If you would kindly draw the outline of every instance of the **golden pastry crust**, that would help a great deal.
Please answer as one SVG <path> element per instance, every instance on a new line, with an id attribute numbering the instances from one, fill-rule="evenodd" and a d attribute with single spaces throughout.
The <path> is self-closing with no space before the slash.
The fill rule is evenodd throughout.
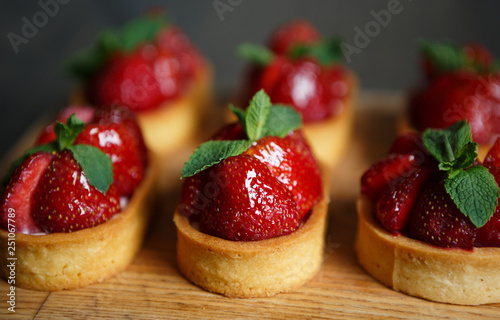
<path id="1" fill-rule="evenodd" d="M 313 277 L 319 270 L 323 260 L 324 242 L 327 219 L 327 210 L 329 201 L 328 190 L 324 190 L 323 199 L 315 205 L 307 222 L 292 234 L 264 240 L 244 242 L 226 240 L 202 233 L 193 228 L 187 219 L 177 209 L 174 215 L 174 221 L 177 227 L 177 262 L 180 270 L 186 278 L 204 289 L 230 297 L 242 298 L 271 296 L 281 292 L 288 292 L 300 286 Z"/>
<path id="2" fill-rule="evenodd" d="M 15 234 L 15 285 L 22 288 L 47 291 L 57 291 L 82 287 L 93 283 L 102 281 L 120 272 L 128 266 L 140 248 L 150 215 L 150 209 L 155 193 L 155 180 L 157 176 L 157 160 L 150 156 L 150 163 L 143 180 L 134 193 L 124 210 L 108 221 L 93 228 L 89 228 L 70 233 L 57 233 L 42 235 Z M 6 262 L 9 257 L 7 248 L 8 234 L 5 230 L 0 230 L 0 260 Z M 0 268 L 0 272 L 3 278 L 8 278 L 10 270 L 4 262 Z"/>
<path id="3" fill-rule="evenodd" d="M 376 222 L 373 216 L 373 204 L 366 196 L 360 196 L 357 203 L 358 213 L 358 229 L 355 247 L 360 265 L 377 280 L 395 290 L 426 299 L 439 302 L 466 305 L 474 305 L 494 303 L 500 302 L 500 248 L 476 248 L 472 251 L 457 249 L 445 249 L 432 246 L 420 241 L 399 235 L 391 235 Z"/>
<path id="4" fill-rule="evenodd" d="M 400 135 L 411 132 L 418 132 L 418 131 L 411 123 L 408 113 L 405 111 L 400 114 L 396 124 L 396 132 L 399 136 Z M 478 148 L 478 158 L 480 159 L 484 159 L 491 148 L 493 144 L 481 144 Z"/>
<path id="5" fill-rule="evenodd" d="M 343 110 L 339 115 L 320 121 L 313 123 L 304 123 L 303 127 L 303 131 L 318 161 L 328 167 L 332 167 L 340 161 L 346 150 L 350 140 L 354 123 L 355 107 L 357 102 L 358 88 L 358 82 L 356 77 L 351 71 L 347 71 L 347 85 L 350 89 L 349 94 L 343 101 Z"/>

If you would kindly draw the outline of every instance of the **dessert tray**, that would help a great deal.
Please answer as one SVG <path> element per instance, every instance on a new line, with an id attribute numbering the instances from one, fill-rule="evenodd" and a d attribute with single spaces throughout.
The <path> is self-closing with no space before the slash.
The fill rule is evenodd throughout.
<path id="1" fill-rule="evenodd" d="M 362 173 L 370 164 L 384 156 L 395 134 L 395 123 L 404 102 L 404 95 L 384 92 L 362 92 L 356 112 L 353 141 L 345 157 L 331 173 L 331 198 L 323 264 L 318 274 L 303 286 L 290 293 L 281 294 L 268 298 L 232 299 L 205 291 L 183 277 L 176 264 L 176 230 L 172 219 L 179 195 L 180 181 L 176 175 L 169 177 L 167 194 L 158 201 L 151 225 L 142 248 L 129 267 L 122 273 L 106 281 L 80 289 L 56 292 L 31 291 L 19 288 L 15 289 L 16 312 L 12 314 L 5 299 L 0 304 L 0 318 L 11 319 L 52 319 L 56 318 L 79 319 L 151 319 L 166 318 L 189 319 L 229 318 L 288 319 L 306 318 L 323 319 L 415 319 L 492 319 L 500 317 L 500 304 L 477 306 L 460 306 L 432 302 L 408 296 L 388 288 L 373 279 L 358 265 L 354 250 L 354 241 L 357 228 L 356 200 L 359 193 L 359 179 Z M 178 172 L 194 146 L 186 146 L 186 150 L 172 157 L 170 167 Z M 2 279 L 0 285 L 0 294 L 5 298 L 12 288 Z M 19 141 L 18 146 L 27 145 L 36 131 L 28 130 L 25 137 Z M 14 150 L 4 158 L 3 168 L 18 150 Z"/>

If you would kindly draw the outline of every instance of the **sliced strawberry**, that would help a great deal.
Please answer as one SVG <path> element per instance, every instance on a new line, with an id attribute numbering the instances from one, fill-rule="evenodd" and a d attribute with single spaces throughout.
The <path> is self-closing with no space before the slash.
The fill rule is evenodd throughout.
<path id="1" fill-rule="evenodd" d="M 15 226 L 15 232 L 30 234 L 41 232 L 41 230 L 31 215 L 34 206 L 33 204 L 34 194 L 39 184 L 41 178 L 55 156 L 53 153 L 37 152 L 30 156 L 16 169 L 11 177 L 2 197 L 1 214 L 0 221 L 2 229 L 9 230 L 9 224 Z"/>
<path id="2" fill-rule="evenodd" d="M 483 226 L 477 230 L 476 246 L 480 246 L 495 247 L 500 247 L 500 198 L 499 203 L 496 208 L 496 210 L 493 215 L 487 223 Z M 500 167 L 488 165 L 485 165 L 489 170 L 494 177 L 498 185 L 500 185 Z M 499 145 L 500 138 L 495 145 Z"/>
<path id="3" fill-rule="evenodd" d="M 442 247 L 451 248 L 455 247 L 472 250 L 475 242 L 477 229 L 472 223 L 469 218 L 462 214 L 446 191 L 443 184 L 443 179 L 441 175 L 435 175 L 425 186 L 417 201 L 411 218 L 410 227 L 410 234 L 412 238 L 434 245 Z"/>
<path id="4" fill-rule="evenodd" d="M 300 218 L 298 208 L 290 191 L 272 175 L 267 166 L 256 159 L 247 155 L 240 155 L 227 158 L 218 164 L 209 168 L 205 185 L 211 185 L 206 191 L 208 202 L 207 208 L 201 217 L 200 230 L 205 233 L 229 240 L 244 241 L 260 240 L 288 234 L 299 228 Z"/>
<path id="5" fill-rule="evenodd" d="M 318 166 L 309 146 L 304 137 L 300 131 L 294 131 L 284 138 L 274 137 L 265 137 L 256 142 L 256 144 L 248 149 L 245 153 L 254 157 L 268 166 L 272 174 L 291 191 L 298 206 L 299 206 L 301 218 L 305 217 L 314 204 L 321 198 L 322 192 L 322 185 L 320 172 Z"/>
<path id="6" fill-rule="evenodd" d="M 385 192 L 381 194 L 376 203 L 376 216 L 384 228 L 391 232 L 401 232 L 407 229 L 413 208 L 423 186 L 427 181 L 432 171 L 424 167 L 418 168 L 411 172 L 407 175 L 393 181 Z"/>
<path id="7" fill-rule="evenodd" d="M 500 167 L 500 136 L 496 141 L 494 145 L 490 149 L 487 154 L 484 160 L 484 164 L 486 165 Z"/>
<path id="8" fill-rule="evenodd" d="M 313 25 L 304 20 L 295 20 L 279 27 L 272 35 L 269 44 L 269 48 L 277 54 L 287 54 L 295 45 L 302 44 L 309 44 L 314 43 L 320 40 L 320 35 Z"/>
<path id="9" fill-rule="evenodd" d="M 65 108 L 60 111 L 56 121 L 60 122 L 65 123 L 69 117 L 73 114 L 80 120 L 85 123 L 89 123 L 93 121 L 95 113 L 95 108 L 87 106 L 72 105 Z M 52 142 L 57 138 L 54 132 L 55 121 L 45 128 L 39 135 L 34 145 L 40 145 Z"/>
<path id="10" fill-rule="evenodd" d="M 394 154 L 371 166 L 363 175 L 361 179 L 361 192 L 366 195 L 372 200 L 374 200 L 383 192 L 388 189 L 392 181 L 412 171 L 420 164 L 417 157 L 412 154 Z"/>
<path id="11" fill-rule="evenodd" d="M 142 180 L 144 174 L 143 151 L 139 151 L 136 141 L 136 139 L 133 135 L 123 123 L 110 123 L 106 124 L 95 124 L 87 125 L 75 140 L 75 144 L 85 144 L 97 147 L 102 151 L 109 156 L 113 164 L 113 182 L 119 194 L 123 196 L 129 197 Z"/>
<path id="12" fill-rule="evenodd" d="M 47 233 L 62 232 L 70 232 L 95 226 L 104 222 L 120 211 L 120 199 L 115 187 L 111 184 L 105 195 L 94 188 L 88 181 L 80 166 L 74 159 L 70 151 L 66 150 L 59 153 L 42 176 L 34 194 L 32 215 L 39 227 Z"/>

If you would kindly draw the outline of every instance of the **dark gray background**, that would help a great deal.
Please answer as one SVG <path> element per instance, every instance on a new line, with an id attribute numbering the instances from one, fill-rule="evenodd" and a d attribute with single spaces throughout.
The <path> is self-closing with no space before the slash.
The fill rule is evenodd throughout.
<path id="1" fill-rule="evenodd" d="M 7 35 L 11 32 L 22 36 L 23 17 L 33 22 L 33 16 L 43 9 L 37 1 L 10 1 L 0 0 L 0 75 L 1 79 L 0 96 L 0 151 L 3 155 L 31 123 L 49 110 L 60 108 L 65 104 L 68 94 L 76 83 L 62 71 L 61 64 L 66 58 L 79 49 L 90 44 L 97 33 L 106 26 L 118 26 L 152 6 L 161 6 L 167 9 L 208 59 L 212 61 L 216 71 L 216 87 L 220 90 L 231 90 L 240 82 L 244 64 L 234 53 L 235 46 L 244 41 L 264 43 L 273 28 L 288 20 L 301 17 L 312 21 L 324 35 L 340 35 L 346 43 L 354 45 L 355 27 L 362 29 L 375 20 L 370 11 L 386 10 L 390 0 L 373 1 L 265 0 L 117 1 L 64 0 L 68 4 L 60 5 L 58 12 L 41 27 L 36 35 L 18 47 L 19 52 L 15 53 Z M 496 56 L 500 56 L 499 25 L 500 1 L 438 1 L 400 0 L 400 14 L 391 16 L 391 22 L 370 39 L 370 43 L 357 54 L 352 54 L 349 66 L 359 75 L 363 89 L 404 90 L 419 80 L 415 42 L 422 37 L 435 40 L 450 39 L 459 42 L 480 42 L 487 46 Z M 226 11 L 221 18 L 214 7 L 214 2 L 230 4 L 232 11 Z M 40 0 L 47 3 L 56 0 Z"/>

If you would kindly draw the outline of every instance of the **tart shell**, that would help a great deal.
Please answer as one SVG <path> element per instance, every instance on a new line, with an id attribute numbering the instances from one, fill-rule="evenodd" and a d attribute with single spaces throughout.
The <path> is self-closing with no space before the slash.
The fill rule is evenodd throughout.
<path id="1" fill-rule="evenodd" d="M 186 217 L 177 210 L 174 214 L 174 221 L 177 227 L 177 262 L 180 270 L 188 280 L 209 291 L 222 294 L 229 297 L 243 298 L 272 296 L 278 293 L 291 291 L 315 276 L 322 265 L 329 199 L 327 190 L 325 190 L 322 200 L 313 207 L 311 214 L 305 224 L 291 234 L 264 240 L 243 242 L 226 240 L 200 232 L 193 228 Z"/>
<path id="2" fill-rule="evenodd" d="M 157 167 L 155 158 L 151 156 L 146 176 L 133 194 L 124 210 L 106 222 L 92 228 L 83 229 L 72 233 L 57 233 L 42 235 L 30 235 L 19 233 L 15 233 L 15 260 L 9 260 L 8 247 L 9 233 L 4 230 L 0 230 L 0 260 L 4 262 L 0 268 L 1 276 L 7 280 L 11 271 L 7 265 L 12 261 L 15 261 L 15 285 L 27 289 L 50 291 L 79 288 L 93 283 L 102 281 L 120 272 L 128 266 L 140 248 L 149 219 L 153 200 L 155 195 L 154 191 Z"/>
<path id="3" fill-rule="evenodd" d="M 423 242 L 400 235 L 391 235 L 376 222 L 373 216 L 373 203 L 366 197 L 361 195 L 357 202 L 358 214 L 358 229 L 355 247 L 359 263 L 366 271 L 383 284 L 396 290 L 418 297 L 438 302 L 465 305 L 476 305 L 500 302 L 500 248 L 476 248 L 472 251 L 457 249 L 445 249 L 429 245 Z"/>

